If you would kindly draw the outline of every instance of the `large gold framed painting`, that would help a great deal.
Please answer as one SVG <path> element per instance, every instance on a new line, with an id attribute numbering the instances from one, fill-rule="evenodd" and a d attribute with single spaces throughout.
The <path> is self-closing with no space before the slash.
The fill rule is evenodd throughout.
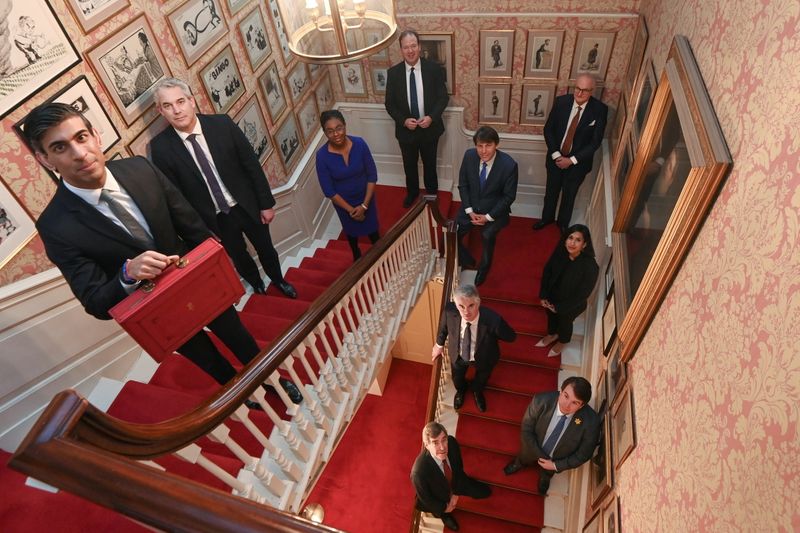
<path id="1" fill-rule="evenodd" d="M 676 35 L 671 47 L 622 191 L 612 230 L 614 257 L 616 304 L 618 308 L 618 336 L 621 348 L 621 359 L 624 363 L 630 359 L 654 317 L 694 240 L 732 163 L 730 154 L 687 38 Z"/>

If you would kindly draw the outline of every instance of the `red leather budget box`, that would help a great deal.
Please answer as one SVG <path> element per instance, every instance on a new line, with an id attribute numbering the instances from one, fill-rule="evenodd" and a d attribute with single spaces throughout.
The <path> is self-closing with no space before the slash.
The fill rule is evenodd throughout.
<path id="1" fill-rule="evenodd" d="M 214 239 L 209 238 L 184 256 L 178 265 L 171 265 L 151 283 L 144 283 L 134 292 L 111 309 L 109 313 L 156 361 L 160 362 L 230 306 L 239 300 L 244 293 L 244 288 L 225 251 Z"/>

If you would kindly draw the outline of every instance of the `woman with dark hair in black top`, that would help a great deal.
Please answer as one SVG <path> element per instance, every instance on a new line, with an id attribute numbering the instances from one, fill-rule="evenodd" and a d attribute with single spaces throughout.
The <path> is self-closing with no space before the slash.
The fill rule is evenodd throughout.
<path id="1" fill-rule="evenodd" d="M 546 309 L 548 321 L 547 335 L 535 345 L 540 347 L 547 346 L 555 342 L 548 354 L 549 357 L 557 356 L 571 339 L 574 319 L 587 308 L 587 301 L 597 281 L 599 268 L 594 258 L 594 252 L 589 230 L 585 225 L 575 224 L 568 228 L 544 268 L 540 291 L 541 305 Z"/>

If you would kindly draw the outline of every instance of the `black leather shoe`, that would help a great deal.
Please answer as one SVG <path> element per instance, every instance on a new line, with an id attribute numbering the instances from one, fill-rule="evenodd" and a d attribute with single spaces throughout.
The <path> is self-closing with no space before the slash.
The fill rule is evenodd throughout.
<path id="1" fill-rule="evenodd" d="M 462 392 L 456 392 L 454 399 L 454 409 L 456 410 L 460 409 L 463 405 L 464 401 L 464 396 Z"/>
<path id="2" fill-rule="evenodd" d="M 453 531 L 459 531 L 459 526 L 457 522 L 453 516 L 449 513 L 444 513 L 441 518 L 442 521 L 445 527 Z"/>
<path id="3" fill-rule="evenodd" d="M 549 489 L 550 483 L 550 479 L 548 478 L 546 479 L 540 479 L 538 485 L 538 490 L 541 495 L 546 495 Z"/>
<path id="4" fill-rule="evenodd" d="M 485 282 L 487 274 L 486 272 L 482 270 L 478 270 L 475 277 L 474 282 L 474 284 L 476 287 L 481 285 Z"/>
<path id="5" fill-rule="evenodd" d="M 480 412 L 486 412 L 486 403 L 484 395 L 481 391 L 474 391 L 474 397 L 477 407 Z"/>
<path id="6" fill-rule="evenodd" d="M 405 208 L 409 208 L 415 203 L 417 196 L 417 195 L 407 195 L 404 200 L 403 203 L 403 207 Z"/>
<path id="7" fill-rule="evenodd" d="M 535 223 L 532 225 L 532 229 L 537 230 L 543 229 L 545 227 L 554 222 L 551 220 L 552 221 L 539 220 L 541 221 Z"/>
<path id="8" fill-rule="evenodd" d="M 505 475 L 511 475 L 519 471 L 524 467 L 516 458 L 505 466 L 503 471 Z"/>
<path id="9" fill-rule="evenodd" d="M 266 287 L 262 284 L 260 285 L 255 285 L 253 286 L 253 290 L 254 294 L 266 295 Z"/>
<path id="10" fill-rule="evenodd" d="M 292 285 L 285 281 L 283 281 L 276 284 L 277 288 L 286 296 L 293 299 L 297 299 L 297 294 L 296 290 Z"/>
<path id="11" fill-rule="evenodd" d="M 282 387 L 285 391 L 289 397 L 292 402 L 296 404 L 300 404 L 303 400 L 302 394 L 298 388 L 294 383 L 289 380 L 281 378 L 279 381 Z"/>
<path id="12" fill-rule="evenodd" d="M 252 410 L 264 411 L 263 410 L 263 409 L 259 403 L 255 401 L 248 399 L 244 400 L 244 405 L 248 408 Z"/>

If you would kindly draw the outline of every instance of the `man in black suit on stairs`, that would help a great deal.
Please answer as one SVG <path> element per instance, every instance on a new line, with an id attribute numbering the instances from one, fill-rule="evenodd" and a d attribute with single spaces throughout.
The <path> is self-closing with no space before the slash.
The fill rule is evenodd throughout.
<path id="1" fill-rule="evenodd" d="M 590 383 L 582 377 L 572 377 L 564 380 L 560 391 L 545 392 L 535 394 L 522 420 L 521 429 L 521 446 L 519 455 L 503 469 L 506 475 L 511 475 L 526 466 L 535 465 L 539 468 L 539 491 L 543 496 L 548 492 L 552 476 L 556 473 L 579 467 L 591 458 L 600 436 L 601 420 L 595 411 L 588 405 L 592 392 Z"/>
<path id="2" fill-rule="evenodd" d="M 228 115 L 197 115 L 195 101 L 188 86 L 183 81 L 168 77 L 157 84 L 154 94 L 159 112 L 171 124 L 151 141 L 153 162 L 178 188 L 212 231 L 217 234 L 241 276 L 252 286 L 255 293 L 264 294 L 266 290 L 256 264 L 247 249 L 243 233 L 253 245 L 266 274 L 282 293 L 291 298 L 297 298 L 296 289 L 284 279 L 281 272 L 279 256 L 272 243 L 269 226 L 275 216 L 274 207 L 275 203 L 267 179 L 253 150 L 243 133 Z"/>
<path id="3" fill-rule="evenodd" d="M 480 296 L 473 285 L 463 285 L 454 290 L 454 301 L 448 303 L 441 318 L 436 343 L 432 349 L 432 360 L 442 355 L 445 341 L 449 339 L 448 350 L 451 366 L 451 372 L 456 392 L 454 399 L 454 407 L 457 411 L 462 407 L 468 383 L 466 377 L 469 366 L 475 367 L 475 376 L 470 385 L 478 408 L 483 413 L 486 409 L 486 403 L 483 391 L 500 356 L 498 341 L 513 342 L 517 335 L 501 316 L 491 309 L 481 306 Z"/>
<path id="4" fill-rule="evenodd" d="M 61 176 L 57 191 L 36 224 L 49 258 L 61 271 L 73 292 L 88 313 L 102 320 L 110 319 L 109 310 L 136 289 L 142 280 L 153 279 L 182 254 L 211 236 L 211 233 L 181 194 L 148 160 L 140 157 L 106 162 L 98 133 L 84 116 L 65 104 L 52 103 L 40 106 L 31 111 L 25 120 L 24 131 L 38 161 Z M 223 385 L 235 376 L 235 369 L 217 350 L 205 332 L 201 330 L 177 350 Z M 244 365 L 260 352 L 255 341 L 243 326 L 234 308 L 230 307 L 207 325 L 231 350 Z"/>
<path id="5" fill-rule="evenodd" d="M 459 525 L 451 513 L 455 509 L 460 495 L 481 499 L 488 498 L 491 494 L 491 488 L 485 483 L 467 476 L 464 469 L 459 445 L 454 437 L 448 435 L 446 429 L 437 422 L 429 422 L 423 429 L 422 438 L 425 449 L 416 459 L 411 472 L 411 478 L 416 494 L 416 506 L 420 511 L 432 513 L 435 517 L 440 518 L 446 527 L 454 531 L 458 531 Z"/>
<path id="6" fill-rule="evenodd" d="M 400 34 L 399 41 L 404 61 L 392 66 L 387 72 L 385 107 L 395 123 L 395 134 L 400 146 L 406 180 L 407 195 L 403 203 L 403 207 L 410 207 L 416 199 L 419 193 L 418 158 L 422 158 L 425 188 L 428 194 L 436 194 L 438 189 L 438 178 L 436 168 L 438 141 L 445 129 L 442 117 L 449 100 L 446 87 L 444 70 L 434 62 L 419 58 L 421 51 L 418 34 L 413 30 L 405 30 Z"/>
<path id="7" fill-rule="evenodd" d="M 473 136 L 475 147 L 465 152 L 460 169 L 458 188 L 461 200 L 461 207 L 456 219 L 458 226 L 457 232 L 459 251 L 459 261 L 462 267 L 471 267 L 476 262 L 462 242 L 473 227 L 481 228 L 482 244 L 482 255 L 474 282 L 479 287 L 485 280 L 491 266 L 496 239 L 499 232 L 510 223 L 510 207 L 516 197 L 518 181 L 518 166 L 515 160 L 507 154 L 496 149 L 500 141 L 497 131 L 488 126 L 480 126 Z"/>
<path id="8" fill-rule="evenodd" d="M 556 98 L 543 130 L 547 147 L 546 166 L 547 176 L 545 196 L 541 220 L 533 225 L 533 229 L 539 230 L 556 220 L 563 233 L 570 224 L 576 195 L 582 183 L 592 167 L 594 153 L 601 145 L 607 121 L 608 107 L 599 100 L 591 96 L 595 88 L 595 79 L 586 73 L 577 77 L 574 93 L 563 95 Z M 557 220 L 555 214 L 560 193 L 561 199 Z"/>

